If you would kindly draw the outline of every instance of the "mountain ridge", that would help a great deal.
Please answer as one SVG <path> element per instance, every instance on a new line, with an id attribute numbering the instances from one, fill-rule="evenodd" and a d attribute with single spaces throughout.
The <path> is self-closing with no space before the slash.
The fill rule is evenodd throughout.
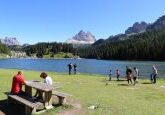
<path id="1" fill-rule="evenodd" d="M 19 40 L 18 42 L 17 38 L 13 37 L 5 37 L 4 39 L 0 39 L 1 43 L 7 45 L 7 46 L 20 45 Z"/>
<path id="2" fill-rule="evenodd" d="M 66 39 L 66 43 L 77 44 L 93 44 L 96 40 L 94 35 L 92 35 L 92 33 L 88 31 L 86 32 L 85 32 L 82 30 L 80 30 L 76 35 L 71 38 L 67 40 Z"/>
<path id="3" fill-rule="evenodd" d="M 100 44 L 108 42 L 116 42 L 128 39 L 130 39 L 130 37 L 128 36 L 130 36 L 146 32 L 151 31 L 157 30 L 165 28 L 165 15 L 162 16 L 157 19 L 157 20 L 152 23 L 147 23 L 143 21 L 141 22 L 136 22 L 130 27 L 129 27 L 126 29 L 124 34 L 119 34 L 112 36 L 111 36 L 106 39 L 105 40 L 104 42 L 100 42 Z M 97 45 L 99 45 L 98 42 Z"/>

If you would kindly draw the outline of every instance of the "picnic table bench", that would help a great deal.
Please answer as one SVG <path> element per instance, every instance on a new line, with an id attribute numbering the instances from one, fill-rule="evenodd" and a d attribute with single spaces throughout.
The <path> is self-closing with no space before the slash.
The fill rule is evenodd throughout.
<path id="1" fill-rule="evenodd" d="M 49 109 L 53 108 L 52 103 L 52 90 L 55 88 L 52 86 L 41 82 L 35 81 L 26 81 L 25 88 L 25 94 L 27 95 L 16 95 L 8 94 L 8 99 L 9 103 L 11 100 L 12 102 L 15 101 L 15 103 L 19 103 L 25 106 L 25 114 L 28 115 L 33 113 L 37 113 L 37 110 L 42 107 L 44 109 Z M 44 95 L 43 98 L 42 103 L 41 101 L 37 101 L 33 99 L 32 92 L 32 88 L 38 90 L 42 91 Z"/>
<path id="2" fill-rule="evenodd" d="M 25 107 L 25 115 L 28 115 L 37 113 L 37 109 L 39 108 L 42 109 L 40 108 L 44 109 L 44 104 L 40 102 L 34 100 L 25 96 L 21 95 L 15 95 L 9 94 L 8 97 L 8 102 L 10 103 L 11 102 L 15 102 L 15 101 L 19 103 L 24 105 Z"/>
<path id="3" fill-rule="evenodd" d="M 38 113 L 45 111 L 45 109 L 49 109 L 53 108 L 52 103 L 52 95 L 53 95 L 57 96 L 59 100 L 58 99 L 59 104 L 64 104 L 66 101 L 66 97 L 71 95 L 57 91 L 55 90 L 60 87 L 59 86 L 55 86 L 46 84 L 38 81 L 26 81 L 25 88 L 25 94 L 27 95 L 16 95 L 8 94 L 8 102 L 13 102 L 21 104 L 25 106 L 25 115 L 28 115 Z M 44 95 L 42 101 L 35 100 L 32 95 L 32 89 L 34 89 L 42 91 Z"/>
<path id="4" fill-rule="evenodd" d="M 53 95 L 57 96 L 59 100 L 59 104 L 65 104 L 66 102 L 66 98 L 67 96 L 71 96 L 71 95 L 57 91 L 54 91 L 53 89 L 52 95 Z"/>

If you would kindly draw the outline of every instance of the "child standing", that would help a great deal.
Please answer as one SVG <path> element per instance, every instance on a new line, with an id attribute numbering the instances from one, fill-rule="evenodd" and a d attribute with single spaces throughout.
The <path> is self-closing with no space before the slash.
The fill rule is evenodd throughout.
<path id="1" fill-rule="evenodd" d="M 111 68 L 109 71 L 109 81 L 111 81 L 111 77 L 112 73 Z"/>
<path id="2" fill-rule="evenodd" d="M 117 68 L 116 72 L 117 80 L 119 81 L 120 72 Z"/>

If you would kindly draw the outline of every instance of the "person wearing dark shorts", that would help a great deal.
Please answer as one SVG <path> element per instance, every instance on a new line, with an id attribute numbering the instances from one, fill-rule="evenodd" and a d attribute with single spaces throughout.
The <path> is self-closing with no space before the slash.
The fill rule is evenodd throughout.
<path id="1" fill-rule="evenodd" d="M 129 81 L 132 85 L 132 79 L 131 81 L 132 77 L 132 71 L 127 65 L 126 68 L 126 77 L 129 85 Z"/>
<path id="2" fill-rule="evenodd" d="M 139 73 L 138 69 L 135 67 L 133 69 L 133 76 L 134 86 L 137 82 L 137 81 Z"/>

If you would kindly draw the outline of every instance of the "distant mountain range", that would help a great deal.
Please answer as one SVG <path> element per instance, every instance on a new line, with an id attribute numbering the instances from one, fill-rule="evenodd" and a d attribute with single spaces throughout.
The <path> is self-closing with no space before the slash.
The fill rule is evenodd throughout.
<path id="1" fill-rule="evenodd" d="M 147 28 L 147 27 L 150 25 L 145 22 L 140 22 L 142 23 L 137 22 L 133 24 L 133 26 L 128 28 L 125 32 L 125 34 L 133 34 L 145 32 Z"/>
<path id="2" fill-rule="evenodd" d="M 165 28 L 165 15 L 160 17 L 155 21 L 156 22 L 150 23 L 150 24 L 143 21 L 139 23 L 140 22 L 135 22 L 132 26 L 127 29 L 126 29 L 124 34 L 120 34 L 113 36 L 111 36 L 107 39 L 103 41 L 102 39 L 100 43 L 100 40 L 96 41 L 97 42 L 92 45 L 97 45 L 95 44 L 99 45 L 99 43 L 101 44 L 105 42 L 115 42 L 123 40 L 130 39 L 129 35 L 130 36 L 131 35 L 138 34 L 149 31 L 157 30 Z"/>
<path id="3" fill-rule="evenodd" d="M 91 34 L 93 33 L 88 32 L 84 32 L 82 29 L 80 32 L 71 38 L 66 41 L 66 43 L 77 44 L 93 44 L 96 40 L 94 35 Z"/>
<path id="4" fill-rule="evenodd" d="M 20 45 L 20 44 L 17 39 L 17 38 L 4 37 L 6 38 L 4 39 L 0 39 L 1 43 L 2 43 L 8 46 L 19 45 Z"/>
<path id="5" fill-rule="evenodd" d="M 160 19 L 158 19 L 153 23 L 149 25 L 146 29 L 146 31 L 158 30 L 164 28 L 165 28 L 165 15 L 161 17 L 158 18 Z"/>
<path id="6" fill-rule="evenodd" d="M 134 23 L 133 26 L 128 28 L 125 32 L 125 34 L 135 34 L 144 32 L 148 31 L 157 30 L 164 28 L 165 28 L 165 15 L 160 17 L 156 20 L 156 21 L 150 24 L 149 24 L 145 22 L 144 21 L 140 23 L 138 22 Z"/>
<path id="7" fill-rule="evenodd" d="M 121 40 L 125 40 L 131 38 L 128 36 L 141 33 L 148 31 L 157 30 L 164 28 L 165 28 L 165 15 L 160 17 L 154 22 L 152 23 L 147 23 L 143 21 L 141 22 L 136 22 L 130 27 L 127 28 L 129 29 L 126 29 L 124 34 L 118 34 L 114 36 L 110 36 L 109 38 L 105 39 L 99 39 L 97 42 L 94 35 L 90 32 L 85 32 L 82 30 L 76 34 L 76 35 L 71 38 L 67 40 L 66 39 L 66 43 L 70 43 L 76 45 L 80 45 L 84 44 L 91 45 L 89 44 L 98 45 L 108 41 L 113 42 L 119 41 Z M 20 45 L 19 40 L 18 42 L 17 38 L 13 37 L 14 38 L 10 37 L 5 37 L 4 39 L 0 39 L 1 43 L 2 43 L 8 46 L 19 45 Z M 30 45 L 28 44 L 24 44 L 23 47 L 26 46 Z"/>

